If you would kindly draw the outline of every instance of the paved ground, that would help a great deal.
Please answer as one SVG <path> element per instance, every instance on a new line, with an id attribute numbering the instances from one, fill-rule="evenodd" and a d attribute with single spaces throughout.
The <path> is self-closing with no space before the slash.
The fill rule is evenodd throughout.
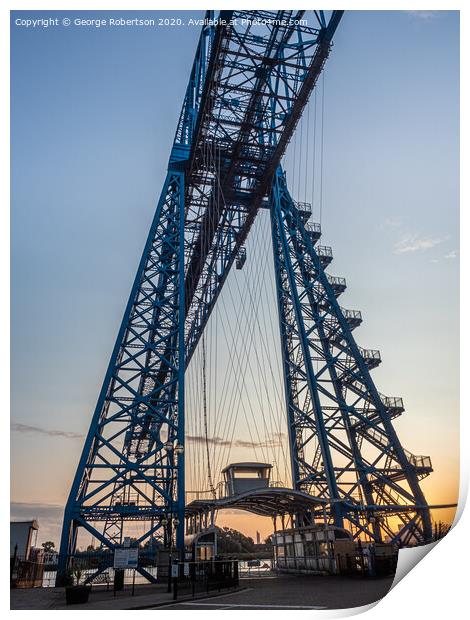
<path id="1" fill-rule="evenodd" d="M 167 592 L 167 585 L 163 583 L 155 585 L 148 584 L 135 586 L 135 593 L 133 597 L 131 585 L 126 585 L 124 591 L 118 592 L 114 595 L 112 587 L 108 590 L 103 586 L 93 587 L 88 603 L 81 605 L 66 606 L 64 588 L 46 588 L 14 589 L 10 591 L 10 608 L 19 610 L 48 609 L 69 609 L 73 610 L 82 609 L 93 610 L 150 608 L 172 602 L 173 594 Z M 192 597 L 187 593 L 181 592 L 178 600 L 184 600 Z M 202 596 L 207 599 L 207 595 L 203 593 L 195 597 Z M 232 590 L 237 591 L 243 587 Z"/>
<path id="2" fill-rule="evenodd" d="M 366 605 L 385 597 L 390 588 L 394 578 L 369 579 L 321 576 L 283 576 L 273 579 L 262 578 L 242 581 L 247 588 L 241 592 L 225 594 L 209 599 L 194 601 L 189 600 L 161 607 L 167 609 L 197 609 L 201 610 L 228 609 L 236 610 L 241 609 L 333 609 L 355 607 Z"/>
<path id="3" fill-rule="evenodd" d="M 11 590 L 11 609 L 128 609 L 149 608 L 210 610 L 219 609 L 333 609 L 362 606 L 376 601 L 385 596 L 392 584 L 393 578 L 370 579 L 318 576 L 285 576 L 272 578 L 242 579 L 238 591 L 226 593 L 214 593 L 209 597 L 201 593 L 197 599 L 193 599 L 182 593 L 177 602 L 172 602 L 172 595 L 167 593 L 165 584 L 135 586 L 135 596 L 131 596 L 130 587 L 114 596 L 112 590 L 94 589 L 87 605 L 66 606 L 64 588 L 44 588 Z"/>

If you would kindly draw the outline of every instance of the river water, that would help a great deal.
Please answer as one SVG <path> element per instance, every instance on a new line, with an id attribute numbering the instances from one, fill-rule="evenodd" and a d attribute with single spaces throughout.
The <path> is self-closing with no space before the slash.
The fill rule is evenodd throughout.
<path id="1" fill-rule="evenodd" d="M 272 568 L 272 560 L 267 559 L 265 560 L 260 560 L 260 566 L 249 566 L 247 560 L 239 560 L 239 574 L 240 578 L 248 578 L 268 576 Z M 132 584 L 135 578 L 135 584 L 144 584 L 149 582 L 143 576 L 133 570 L 129 569 L 125 571 L 124 584 Z M 55 587 L 56 571 L 46 571 L 43 577 L 43 587 Z M 110 586 L 112 586 L 114 575 L 114 569 L 110 568 L 104 573 L 108 574 Z M 146 569 L 149 573 L 158 578 L 158 569 L 154 567 L 147 567 Z M 95 570 L 84 570 L 82 577 L 83 580 L 89 574 L 93 574 Z"/>

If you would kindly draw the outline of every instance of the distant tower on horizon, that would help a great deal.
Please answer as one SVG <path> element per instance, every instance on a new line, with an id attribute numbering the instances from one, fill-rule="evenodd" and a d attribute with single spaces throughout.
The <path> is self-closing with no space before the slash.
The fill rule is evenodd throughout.
<path id="1" fill-rule="evenodd" d="M 260 532 L 258 530 L 256 533 L 256 543 L 257 545 L 261 544 Z"/>

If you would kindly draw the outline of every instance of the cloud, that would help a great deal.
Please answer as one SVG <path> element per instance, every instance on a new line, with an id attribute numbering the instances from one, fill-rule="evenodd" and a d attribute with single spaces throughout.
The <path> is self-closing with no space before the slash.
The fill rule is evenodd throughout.
<path id="1" fill-rule="evenodd" d="M 61 505 L 19 502 L 11 502 L 10 507 L 10 518 L 14 521 L 24 521 L 37 519 L 39 527 L 37 542 L 38 545 L 47 540 L 54 540 L 57 549 L 59 544 L 64 508 L 65 507 Z"/>
<path id="2" fill-rule="evenodd" d="M 261 442 L 257 442 L 241 440 L 236 440 L 233 444 L 237 447 L 249 448 L 266 447 L 279 447 L 282 445 L 282 441 L 284 437 L 284 433 L 277 433 L 272 436 L 268 438 Z"/>
<path id="3" fill-rule="evenodd" d="M 22 520 L 45 517 L 57 519 L 61 519 L 63 515 L 64 506 L 55 504 L 19 502 L 11 502 L 10 507 L 10 515 L 12 519 L 18 520 Z"/>
<path id="4" fill-rule="evenodd" d="M 280 447 L 284 439 L 284 433 L 276 433 L 260 442 L 255 442 L 246 440 L 238 439 L 232 441 L 219 437 L 209 437 L 207 441 L 210 445 L 221 446 L 231 446 L 245 448 L 270 447 Z M 46 429 L 41 427 L 18 423 L 12 423 L 11 428 L 12 431 L 22 433 L 33 433 L 56 437 L 62 437 L 70 439 L 83 439 L 84 435 L 79 433 L 52 429 Z M 198 444 L 205 443 L 205 436 L 201 435 L 190 435 L 186 434 L 186 441 L 190 443 L 194 443 Z"/>
<path id="5" fill-rule="evenodd" d="M 45 429 L 44 428 L 20 423 L 13 423 L 11 426 L 11 430 L 15 432 L 24 433 L 34 433 L 41 434 L 49 436 L 57 437 L 63 437 L 71 439 L 81 439 L 85 436 L 83 434 L 74 432 L 68 431 Z"/>
<path id="6" fill-rule="evenodd" d="M 207 438 L 207 443 L 211 445 L 224 446 L 228 446 L 231 442 L 228 440 L 223 439 L 219 437 Z M 200 443 L 205 443 L 205 436 L 201 435 L 186 435 L 185 438 L 186 442 L 199 444 Z"/>
<path id="7" fill-rule="evenodd" d="M 443 257 L 446 259 L 453 259 L 457 258 L 458 252 L 457 250 L 452 250 Z"/>
<path id="8" fill-rule="evenodd" d="M 380 227 L 382 229 L 395 229 L 400 227 L 403 223 L 403 219 L 400 217 L 387 217 L 382 223 Z"/>
<path id="9" fill-rule="evenodd" d="M 232 441 L 217 437 L 208 438 L 207 442 L 211 445 L 223 446 L 227 446 L 231 445 L 235 447 L 246 448 L 271 447 L 279 447 L 283 444 L 284 437 L 284 433 L 276 433 L 260 442 L 257 442 L 239 439 Z M 201 435 L 186 435 L 186 441 L 190 443 L 205 443 L 205 436 Z"/>
<path id="10" fill-rule="evenodd" d="M 421 20 L 426 21 L 434 19 L 438 17 L 441 11 L 423 10 L 409 10 L 404 12 L 411 16 Z"/>
<path id="11" fill-rule="evenodd" d="M 446 241 L 449 237 L 436 238 L 426 237 L 420 237 L 417 235 L 405 235 L 400 241 L 395 244 L 394 254 L 401 254 L 428 250 Z"/>

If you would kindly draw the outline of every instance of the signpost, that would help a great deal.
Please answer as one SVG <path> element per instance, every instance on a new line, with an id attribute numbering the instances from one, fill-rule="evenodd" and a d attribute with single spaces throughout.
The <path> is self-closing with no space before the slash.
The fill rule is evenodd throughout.
<path id="1" fill-rule="evenodd" d="M 133 548 L 129 547 L 117 547 L 114 552 L 114 568 L 116 569 L 137 568 L 138 564 L 138 548 L 136 547 Z"/>
<path id="2" fill-rule="evenodd" d="M 124 587 L 124 579 L 125 569 L 133 569 L 134 571 L 132 592 L 134 595 L 135 581 L 135 571 L 138 566 L 138 554 L 139 550 L 138 547 L 131 547 L 126 546 L 122 547 L 116 547 L 114 551 L 114 560 L 113 564 L 114 570 L 114 597 L 117 590 L 122 590 Z"/>

